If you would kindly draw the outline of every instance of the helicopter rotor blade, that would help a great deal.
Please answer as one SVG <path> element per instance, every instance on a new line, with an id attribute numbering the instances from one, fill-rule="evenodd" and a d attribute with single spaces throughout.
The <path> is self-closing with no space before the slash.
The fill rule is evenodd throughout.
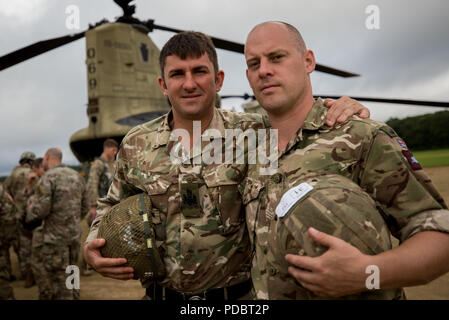
<path id="1" fill-rule="evenodd" d="M 40 41 L 0 57 L 0 71 L 10 67 L 34 57 L 59 47 L 77 40 L 85 36 L 85 31 L 82 32 L 74 34 L 46 40 Z"/>
<path id="2" fill-rule="evenodd" d="M 386 103 L 411 105 L 433 107 L 440 107 L 449 108 L 449 102 L 437 101 L 412 100 L 406 99 L 397 99 L 381 98 L 363 97 L 349 96 L 353 99 L 358 101 Z M 244 95 L 220 95 L 221 99 L 234 98 L 241 98 L 245 100 L 250 99 L 255 100 L 255 96 L 247 93 L 242 94 Z M 317 95 L 314 95 L 315 100 L 317 97 L 330 98 L 336 100 L 342 96 Z"/>
<path id="3" fill-rule="evenodd" d="M 414 100 L 404 99 L 377 98 L 367 97 L 363 97 L 349 96 L 353 99 L 354 99 L 358 101 L 373 102 L 386 103 L 397 104 L 414 105 L 418 106 L 437 107 L 441 107 L 448 108 L 449 106 L 449 102 L 437 101 Z M 342 96 L 322 96 L 324 97 L 334 99 L 338 99 Z M 320 97 L 318 96 L 314 96 L 314 98 Z"/>
<path id="4" fill-rule="evenodd" d="M 244 54 L 244 45 L 240 43 L 209 36 L 214 44 L 216 48 L 222 49 L 234 52 Z M 316 64 L 315 70 L 321 72 L 343 77 L 351 77 L 360 76 L 359 74 L 353 73 L 319 64 Z M 144 23 L 149 28 L 150 32 L 155 29 L 177 33 L 184 31 L 184 30 L 177 29 L 160 25 L 154 24 L 154 20 L 149 20 Z"/>
<path id="5" fill-rule="evenodd" d="M 361 75 L 359 74 L 337 69 L 320 64 L 316 63 L 315 70 L 316 71 L 317 71 L 342 77 L 346 78 L 351 77 L 357 77 Z"/>

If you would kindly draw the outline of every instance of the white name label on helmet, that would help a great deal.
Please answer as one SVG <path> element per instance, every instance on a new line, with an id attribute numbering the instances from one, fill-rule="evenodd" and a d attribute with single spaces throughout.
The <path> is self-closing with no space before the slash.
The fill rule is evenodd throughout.
<path id="1" fill-rule="evenodd" d="M 278 217 L 282 217 L 291 209 L 293 205 L 301 199 L 311 191 L 313 190 L 313 187 L 307 183 L 304 182 L 288 190 L 282 197 L 280 202 L 276 208 L 276 214 Z"/>

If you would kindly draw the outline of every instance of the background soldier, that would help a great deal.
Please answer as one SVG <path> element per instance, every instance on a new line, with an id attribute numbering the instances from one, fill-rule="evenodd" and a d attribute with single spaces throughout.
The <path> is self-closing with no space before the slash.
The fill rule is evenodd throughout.
<path id="1" fill-rule="evenodd" d="M 113 139 L 106 139 L 103 144 L 103 151 L 100 157 L 94 160 L 89 169 L 87 187 L 90 199 L 89 200 L 89 212 L 87 222 L 90 227 L 96 215 L 97 202 L 99 198 L 102 198 L 106 196 L 110 186 L 114 172 L 115 163 L 115 157 L 118 151 L 118 143 Z M 81 275 L 87 276 L 91 274 L 90 268 L 84 260 L 82 255 L 81 262 Z"/>
<path id="2" fill-rule="evenodd" d="M 32 162 L 35 158 L 35 154 L 32 152 L 24 152 L 21 156 L 19 162 L 20 165 L 14 168 L 10 176 L 5 180 L 4 187 L 7 193 L 11 195 L 18 209 L 17 212 L 17 216 L 19 221 L 18 226 L 18 239 L 12 242 L 14 249 L 18 255 L 20 274 L 20 278 L 25 280 L 25 287 L 30 287 L 34 282 L 31 270 L 31 239 L 32 235 L 31 231 L 25 228 L 23 222 L 26 214 L 27 196 L 26 190 L 28 182 L 28 175 L 32 172 L 31 167 Z"/>
<path id="3" fill-rule="evenodd" d="M 17 218 L 16 213 L 16 209 L 11 198 L 5 191 L 2 185 L 0 183 L 0 300 L 9 299 L 14 299 L 13 290 L 9 282 L 11 277 L 10 270 L 8 250 L 10 242 L 15 238 Z"/>
<path id="4" fill-rule="evenodd" d="M 32 224 L 39 220 L 43 221 L 42 233 L 38 233 L 43 237 L 36 242 L 42 245 L 33 247 L 43 259 L 43 270 L 38 271 L 45 279 L 45 283 L 38 279 L 39 299 L 79 299 L 79 289 L 68 290 L 65 284 L 67 275 L 65 271 L 68 266 L 77 262 L 81 232 L 80 221 L 87 212 L 87 189 L 83 178 L 74 170 L 62 164 L 62 152 L 57 148 L 51 148 L 46 152 L 43 162 L 46 172 L 37 183 L 35 200 L 28 206 L 26 222 Z M 42 283 L 49 284 L 50 288 L 46 287 L 42 288 Z"/>
<path id="5" fill-rule="evenodd" d="M 112 139 L 106 139 L 103 145 L 103 151 L 100 157 L 94 160 L 90 168 L 88 178 L 88 187 L 90 199 L 89 200 L 90 205 L 89 218 L 88 222 L 90 226 L 96 215 L 97 200 L 106 196 L 109 189 L 114 171 L 114 163 L 115 157 L 118 151 L 118 143 Z"/>
<path id="6" fill-rule="evenodd" d="M 32 232 L 31 262 L 31 268 L 35 282 L 39 283 L 38 288 L 44 288 L 45 275 L 39 273 L 43 269 L 42 264 L 42 257 L 39 255 L 40 251 L 35 249 L 42 246 L 42 220 L 36 220 L 34 224 L 25 224 Z M 29 174 L 28 180 L 27 191 L 28 196 L 27 207 L 31 206 L 35 202 L 38 195 L 37 185 L 40 178 L 45 172 L 43 162 L 43 158 L 36 158 L 32 164 L 32 168 L 33 172 Z"/>

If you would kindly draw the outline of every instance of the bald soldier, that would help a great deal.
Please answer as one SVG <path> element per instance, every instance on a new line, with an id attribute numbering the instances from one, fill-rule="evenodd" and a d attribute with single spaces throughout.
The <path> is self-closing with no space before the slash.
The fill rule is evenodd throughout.
<path id="1" fill-rule="evenodd" d="M 183 32 L 172 37 L 164 46 L 160 55 L 161 76 L 158 81 L 162 91 L 170 100 L 172 108 L 168 114 L 132 129 L 124 138 L 118 155 L 117 170 L 106 198 L 99 200 L 98 214 L 92 225 L 85 249 L 86 261 L 104 275 L 118 279 L 129 279 L 133 277 L 133 268 L 122 266 L 127 260 L 102 258 L 99 249 L 104 243 L 104 239 L 95 239 L 101 219 L 112 206 L 129 197 L 139 193 L 146 193 L 151 197 L 153 222 L 156 230 L 156 239 L 163 247 L 166 277 L 156 283 L 143 283 L 151 299 L 181 300 L 185 299 L 232 300 L 248 296 L 251 286 L 249 271 L 252 251 L 244 220 L 244 213 L 239 189 L 247 170 L 247 164 L 234 161 L 230 164 L 207 163 L 203 161 L 209 132 L 218 132 L 224 138 L 226 129 L 256 130 L 263 127 L 261 116 L 239 113 L 215 108 L 215 98 L 223 83 L 224 72 L 219 70 L 216 52 L 211 40 L 200 32 Z M 185 152 L 184 162 L 174 162 L 170 155 L 180 147 L 177 137 L 172 135 L 181 129 L 189 135 L 181 140 Z M 198 137 L 194 135 L 194 120 L 202 123 Z M 224 147 L 224 141 L 218 140 L 220 144 Z"/>
<path id="2" fill-rule="evenodd" d="M 389 126 L 379 122 L 353 117 L 348 121 L 331 128 L 324 121 L 327 111 L 321 99 L 313 100 L 310 73 L 315 69 L 315 58 L 313 52 L 307 49 L 299 32 L 291 25 L 280 22 L 267 22 L 256 26 L 248 35 L 245 47 L 248 80 L 258 101 L 268 114 L 271 127 L 278 130 L 278 171 L 271 176 L 259 176 L 256 166 L 250 167 L 243 197 L 247 208 L 247 223 L 255 245 L 255 257 L 253 262 L 252 277 L 258 299 L 314 298 L 318 296 L 331 297 L 340 297 L 366 291 L 366 267 L 373 264 L 380 269 L 380 289 L 385 290 L 426 283 L 449 271 L 449 212 L 445 203 L 404 142 Z M 381 252 L 365 250 L 349 237 L 343 237 L 336 227 L 322 229 L 351 242 L 355 247 L 340 239 L 317 231 L 324 223 L 312 225 L 306 234 L 300 228 L 295 239 L 291 237 L 272 239 L 273 234 L 280 236 L 283 231 L 276 228 L 285 215 L 290 219 L 292 213 L 283 200 L 286 193 L 291 205 L 299 205 L 308 198 L 306 190 L 313 190 L 313 182 L 300 192 L 294 192 L 296 185 L 311 174 L 319 175 L 334 174 L 350 179 L 372 198 L 392 234 L 403 242 L 398 248 Z M 299 256 L 287 255 L 288 262 L 303 269 L 297 269 L 290 266 L 287 270 L 300 282 L 292 287 L 287 283 L 295 283 L 294 279 L 286 273 L 287 268 L 279 266 L 279 258 L 272 255 L 277 245 L 287 250 L 292 243 L 284 241 L 293 241 L 296 248 L 303 247 Z M 305 250 L 313 243 L 326 246 L 329 250 L 314 257 L 308 256 L 314 252 Z M 381 226 L 367 218 L 366 232 L 381 232 Z M 295 226 L 302 228 L 307 225 L 304 214 Z M 327 199 L 344 203 L 345 196 Z M 311 239 L 300 240 L 299 236 Z M 285 292 L 278 291 L 283 287 Z"/>
<path id="3" fill-rule="evenodd" d="M 39 299 L 79 299 L 79 290 L 66 288 L 66 268 L 70 265 L 76 265 L 78 256 L 81 233 L 80 221 L 86 215 L 88 208 L 87 190 L 83 177 L 74 170 L 61 163 L 62 159 L 62 152 L 57 148 L 50 148 L 45 154 L 43 162 L 45 173 L 38 182 L 36 187 L 37 191 L 33 202 L 29 204 L 27 211 L 26 222 L 32 224 L 39 220 L 43 220 L 41 232 L 37 233 L 42 239 L 33 239 L 33 245 L 39 242 L 40 246 L 33 246 L 33 250 L 40 251 L 39 254 L 42 258 L 42 269 L 40 273 L 47 281 L 38 280 L 39 294 Z"/>
<path id="4" fill-rule="evenodd" d="M 31 231 L 26 229 L 23 222 L 25 218 L 27 201 L 28 196 L 26 192 L 29 174 L 32 173 L 31 165 L 35 158 L 35 153 L 27 151 L 21 154 L 19 162 L 19 166 L 15 167 L 12 172 L 7 178 L 4 183 L 4 187 L 7 193 L 11 195 L 18 209 L 17 212 L 17 217 L 19 221 L 18 226 L 18 231 L 16 239 L 12 243 L 18 256 L 20 273 L 20 278 L 25 280 L 25 287 L 30 287 L 34 282 L 33 275 L 31 271 L 31 241 L 32 235 Z"/>

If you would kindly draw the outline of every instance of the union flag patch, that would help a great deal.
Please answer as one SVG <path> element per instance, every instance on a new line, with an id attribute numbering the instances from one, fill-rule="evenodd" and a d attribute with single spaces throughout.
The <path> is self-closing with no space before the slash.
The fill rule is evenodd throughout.
<path id="1" fill-rule="evenodd" d="M 399 139 L 397 139 L 398 144 L 403 148 L 405 149 L 409 149 L 408 148 L 406 144 L 403 140 Z"/>

